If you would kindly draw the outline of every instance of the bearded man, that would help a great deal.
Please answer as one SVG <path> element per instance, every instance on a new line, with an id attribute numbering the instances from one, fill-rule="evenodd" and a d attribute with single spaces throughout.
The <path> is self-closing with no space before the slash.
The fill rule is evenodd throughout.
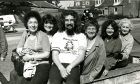
<path id="1" fill-rule="evenodd" d="M 60 28 L 59 29 L 57 33 L 53 36 L 52 45 L 52 55 L 53 63 L 52 67 L 50 71 L 50 84 L 62 84 L 63 81 L 67 82 L 64 84 L 80 84 L 80 64 L 84 59 L 86 48 L 87 47 L 86 36 L 84 34 L 80 33 L 79 29 L 78 20 L 78 14 L 74 11 L 70 10 L 66 10 L 62 15 L 62 24 L 61 22 L 62 27 Z M 67 47 L 67 46 L 71 46 L 72 47 Z"/>

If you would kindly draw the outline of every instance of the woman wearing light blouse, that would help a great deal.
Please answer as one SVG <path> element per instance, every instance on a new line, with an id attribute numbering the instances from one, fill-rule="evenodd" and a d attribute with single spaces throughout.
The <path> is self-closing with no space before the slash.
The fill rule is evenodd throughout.
<path id="1" fill-rule="evenodd" d="M 42 27 L 40 26 L 41 22 L 41 18 L 38 12 L 32 11 L 28 13 L 27 13 L 24 18 L 24 24 L 27 30 L 23 33 L 20 41 L 17 47 L 17 53 L 22 56 L 23 56 L 23 60 L 26 62 L 35 61 L 37 63 L 35 75 L 31 78 L 29 79 L 31 80 L 23 78 L 21 84 L 47 84 L 49 73 L 50 66 L 48 58 L 49 58 L 50 54 L 50 45 L 49 40 L 47 34 L 46 34 L 43 32 L 41 30 Z M 24 48 L 30 49 L 34 51 L 35 52 L 31 54 L 27 54 L 23 55 L 24 54 L 23 52 Z"/>
<path id="2" fill-rule="evenodd" d="M 132 31 L 134 27 L 133 24 L 129 19 L 125 18 L 125 19 L 120 20 L 119 24 L 120 28 L 120 35 L 119 36 L 122 42 L 122 50 L 121 48 L 122 59 L 118 62 L 118 66 L 116 67 L 123 67 L 127 65 L 128 65 L 128 59 L 133 47 L 134 41 L 132 34 L 131 36 L 131 31 Z"/>

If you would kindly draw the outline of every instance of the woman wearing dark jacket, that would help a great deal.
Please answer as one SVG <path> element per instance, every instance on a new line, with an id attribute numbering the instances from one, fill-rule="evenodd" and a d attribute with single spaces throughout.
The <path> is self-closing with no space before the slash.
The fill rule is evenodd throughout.
<path id="1" fill-rule="evenodd" d="M 122 45 L 121 41 L 119 37 L 119 28 L 117 24 L 114 20 L 108 20 L 104 22 L 102 26 L 101 35 L 101 36 L 104 41 L 106 52 L 107 57 L 104 65 L 105 67 L 105 71 L 104 69 L 103 75 L 107 75 L 108 71 L 112 69 L 114 67 L 115 67 L 116 64 L 119 59 L 121 59 L 122 56 L 120 54 Z"/>
<path id="2" fill-rule="evenodd" d="M 101 37 L 97 35 L 97 34 L 99 30 L 99 26 L 97 22 L 93 21 L 90 21 L 86 23 L 85 26 L 85 34 L 87 38 L 87 49 L 84 62 L 83 61 L 83 66 L 82 73 L 80 78 L 81 82 L 80 84 L 83 84 L 92 82 L 97 75 L 98 75 L 102 68 L 106 57 L 106 55 L 104 43 L 102 39 L 103 38 L 99 38 Z"/>

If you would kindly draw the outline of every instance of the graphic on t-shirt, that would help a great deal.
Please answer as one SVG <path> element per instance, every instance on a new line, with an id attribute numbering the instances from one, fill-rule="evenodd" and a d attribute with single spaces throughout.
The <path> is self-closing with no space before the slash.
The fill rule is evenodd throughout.
<path id="1" fill-rule="evenodd" d="M 72 51 L 74 47 L 73 42 L 70 40 L 68 40 L 65 46 L 65 49 L 68 51 Z"/>

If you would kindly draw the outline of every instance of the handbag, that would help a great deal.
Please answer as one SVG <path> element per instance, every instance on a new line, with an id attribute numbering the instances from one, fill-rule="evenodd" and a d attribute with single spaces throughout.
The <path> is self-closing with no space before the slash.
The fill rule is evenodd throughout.
<path id="1" fill-rule="evenodd" d="M 26 78 L 31 78 L 35 75 L 36 71 L 36 65 L 37 67 L 38 63 L 32 63 L 30 60 L 29 62 L 25 62 L 24 65 L 23 77 Z"/>
<path id="2" fill-rule="evenodd" d="M 23 62 L 22 56 L 18 56 L 20 55 L 16 52 L 16 49 L 13 49 L 12 52 L 11 61 L 13 62 L 15 71 L 16 71 L 19 76 L 22 76 L 23 74 L 24 60 Z"/>

